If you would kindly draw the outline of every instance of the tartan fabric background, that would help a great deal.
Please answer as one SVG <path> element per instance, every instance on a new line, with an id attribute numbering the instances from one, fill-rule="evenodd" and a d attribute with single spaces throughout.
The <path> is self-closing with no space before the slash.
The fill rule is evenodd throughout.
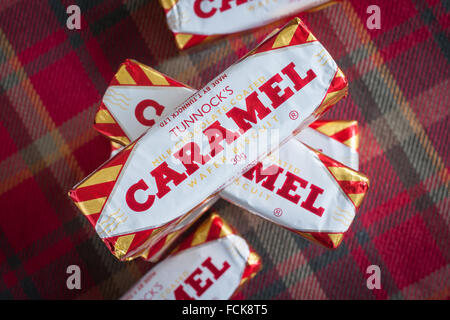
<path id="1" fill-rule="evenodd" d="M 143 261 L 119 262 L 111 255 L 67 196 L 67 190 L 108 158 L 110 150 L 108 141 L 93 130 L 92 125 L 95 112 L 108 83 L 119 65 L 125 58 L 134 58 L 194 87 L 200 87 L 256 45 L 274 26 L 229 37 L 179 53 L 165 24 L 163 11 L 155 0 L 47 0 L 33 1 L 1 0 L 0 8 L 0 297 L 13 299 L 62 298 L 118 298 L 151 267 Z M 222 201 L 215 207 L 240 231 L 263 258 L 263 270 L 245 286 L 238 299 L 344 299 L 348 298 L 375 299 L 450 298 L 449 203 L 449 138 L 450 50 L 449 46 L 450 2 L 443 0 L 353 1 L 301 16 L 317 37 L 327 48 L 348 77 L 351 93 L 325 116 L 329 119 L 358 119 L 361 129 L 361 170 L 371 178 L 371 189 L 341 247 L 333 252 L 323 249 L 285 230 Z M 77 3 L 82 9 L 82 31 L 71 31 L 66 28 L 66 7 Z M 73 264 L 79 265 L 82 273 L 82 290 L 66 289 L 66 267 Z M 381 268 L 382 290 L 368 290 L 366 268 L 373 263 Z M 368 30 L 366 7 L 376 3 L 381 9 L 381 30 Z"/>

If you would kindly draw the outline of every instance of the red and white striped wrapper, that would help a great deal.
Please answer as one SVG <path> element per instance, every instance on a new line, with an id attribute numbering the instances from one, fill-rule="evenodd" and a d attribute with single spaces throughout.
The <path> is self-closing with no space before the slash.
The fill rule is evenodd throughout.
<path id="1" fill-rule="evenodd" d="M 121 259 L 126 259 L 153 245 L 179 227 L 189 214 L 250 168 L 254 164 L 308 125 L 347 94 L 347 80 L 326 50 L 299 19 L 295 19 L 272 35 L 246 56 L 217 77 L 178 107 L 176 111 L 122 150 L 72 189 L 68 194 L 93 225 L 99 235 L 115 255 Z M 277 139 L 272 139 L 252 150 L 268 127 L 277 134 Z M 251 90 L 240 103 L 228 104 L 245 90 Z M 233 158 L 224 152 L 225 148 L 233 151 Z M 199 120 L 193 116 L 199 112 L 203 118 Z M 199 145 L 206 145 L 206 150 L 201 150 Z M 236 160 L 236 153 L 243 156 Z M 249 89 L 257 81 L 261 83 Z"/>
<path id="2" fill-rule="evenodd" d="M 211 40 L 223 35 L 240 32 L 251 29 L 263 26 L 281 19 L 293 16 L 303 11 L 314 11 L 322 8 L 337 2 L 328 0 L 159 0 L 165 12 L 169 29 L 173 32 L 176 44 L 179 49 L 185 49 Z"/>
<path id="3" fill-rule="evenodd" d="M 176 107 L 197 91 L 143 64 L 131 59 L 127 59 L 121 65 L 108 86 L 94 120 L 94 129 L 112 140 L 112 151 L 129 144 L 140 136 L 149 128 L 172 113 Z M 165 106 L 172 106 L 171 110 Z"/>
<path id="4" fill-rule="evenodd" d="M 196 229 L 189 233 L 170 255 L 154 267 L 130 289 L 121 299 L 126 300 L 223 300 L 229 299 L 250 279 L 261 269 L 261 258 L 235 230 L 222 218 L 216 213 L 211 213 Z"/>
<path id="5" fill-rule="evenodd" d="M 359 144 L 360 138 L 357 120 L 317 120 L 296 135 L 296 139 L 300 141 L 304 144 L 345 165 L 357 171 L 359 170 Z"/>

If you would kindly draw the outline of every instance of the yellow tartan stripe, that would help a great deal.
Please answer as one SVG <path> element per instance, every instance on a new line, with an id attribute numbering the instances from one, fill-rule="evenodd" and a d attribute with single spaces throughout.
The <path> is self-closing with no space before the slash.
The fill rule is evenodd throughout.
<path id="1" fill-rule="evenodd" d="M 79 164 L 72 152 L 74 148 L 67 144 L 67 140 L 62 135 L 59 129 L 56 125 L 30 80 L 22 64 L 2 28 L 0 28 L 0 49 L 5 57 L 4 61 L 8 61 L 10 66 L 15 72 L 15 76 L 18 80 L 17 88 L 21 93 L 21 97 L 26 97 L 39 116 L 39 120 L 42 121 L 43 126 L 51 136 L 59 153 L 54 158 L 63 158 L 64 162 L 69 170 L 75 175 L 82 177 L 85 173 Z M 8 183 L 4 179 L 0 185 L 0 194 L 1 194 L 22 182 L 25 176 L 37 173 L 48 167 L 53 159 L 44 159 L 28 170 L 28 168 L 17 173 Z M 80 141 L 75 138 L 74 141 Z M 23 114 L 18 115 L 23 116 Z"/>
<path id="2" fill-rule="evenodd" d="M 343 0 L 341 7 L 345 15 L 367 51 L 367 56 L 372 57 L 371 61 L 373 61 L 376 67 L 378 67 L 379 74 L 390 91 L 393 98 L 399 107 L 399 112 L 409 123 L 410 128 L 413 130 L 417 137 L 420 137 L 419 142 L 429 157 L 431 162 L 435 164 L 436 171 L 439 172 L 445 184 L 448 188 L 449 181 L 447 177 L 448 171 L 443 160 L 438 153 L 430 139 L 426 133 L 423 125 L 417 117 L 410 105 L 410 103 L 401 90 L 394 76 L 386 64 L 383 57 L 372 40 L 372 38 L 364 23 L 362 23 L 356 11 L 349 2 Z"/>

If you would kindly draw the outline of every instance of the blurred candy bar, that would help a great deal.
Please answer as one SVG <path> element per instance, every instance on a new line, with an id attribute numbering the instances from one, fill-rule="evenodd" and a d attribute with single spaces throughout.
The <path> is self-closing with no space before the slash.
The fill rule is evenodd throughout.
<path id="1" fill-rule="evenodd" d="M 212 39 L 222 35 L 239 32 L 259 27 L 281 19 L 287 17 L 292 17 L 300 12 L 312 9 L 317 9 L 336 2 L 327 0 L 225 0 L 159 0 L 165 11 L 169 28 L 174 33 L 176 45 L 180 49 L 185 49 Z"/>
<path id="2" fill-rule="evenodd" d="M 169 116 L 121 151 L 73 188 L 69 193 L 70 197 L 92 224 L 109 249 L 121 259 L 125 259 L 155 244 L 170 233 L 196 209 L 272 151 L 315 120 L 324 112 L 347 94 L 347 80 L 326 50 L 299 19 L 294 19 L 248 54 L 217 77 L 183 103 Z M 276 138 L 267 139 L 267 134 L 276 132 Z"/>
<path id="3" fill-rule="evenodd" d="M 125 300 L 225 300 L 231 298 L 247 280 L 251 279 L 261 269 L 261 259 L 247 243 L 244 239 L 237 234 L 217 213 L 212 213 L 176 247 L 170 255 L 154 267 L 120 299 Z"/>

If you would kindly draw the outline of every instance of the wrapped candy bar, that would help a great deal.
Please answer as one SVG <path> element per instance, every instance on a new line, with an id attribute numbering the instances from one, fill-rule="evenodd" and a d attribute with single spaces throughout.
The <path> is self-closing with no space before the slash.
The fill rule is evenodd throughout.
<path id="1" fill-rule="evenodd" d="M 176 110 L 177 105 L 197 91 L 135 60 L 127 59 L 119 68 L 106 92 L 102 102 L 95 116 L 94 128 L 112 140 L 111 147 L 114 155 L 122 147 L 135 140 L 156 123 L 165 123 L 160 121 L 165 119 Z M 340 162 L 356 170 L 358 169 L 358 129 L 356 121 L 337 120 L 331 121 L 318 120 L 297 134 L 298 139 L 311 147 Z M 126 106 L 119 107 L 118 103 L 123 103 L 124 99 L 128 102 Z M 151 81 L 156 78 L 168 80 Z M 144 76 L 149 73 L 151 77 Z"/>
<path id="2" fill-rule="evenodd" d="M 169 28 L 173 33 L 175 37 L 175 42 L 179 49 L 185 49 L 212 39 L 220 35 L 235 33 L 262 26 L 283 18 L 288 17 L 309 9 L 321 7 L 336 2 L 328 0 L 212 0 L 159 0 L 165 11 Z"/>
<path id="3" fill-rule="evenodd" d="M 168 257 L 154 267 L 120 299 L 125 300 L 223 300 L 231 298 L 242 286 L 245 282 L 255 276 L 261 267 L 261 259 L 247 243 L 244 239 L 237 234 L 217 213 L 212 213 L 175 248 Z"/>
<path id="4" fill-rule="evenodd" d="M 328 192 L 318 196 L 317 203 L 322 203 L 324 196 L 328 200 L 335 199 L 323 206 L 325 213 L 319 218 L 313 216 L 309 219 L 317 218 L 319 226 L 314 229 L 302 227 L 311 213 L 301 207 L 292 206 L 292 203 L 266 188 L 264 182 L 248 181 L 248 174 L 244 174 L 240 179 L 220 192 L 220 196 L 247 210 L 296 232 L 306 238 L 329 248 L 336 248 L 341 242 L 345 231 L 351 223 L 364 197 L 369 183 L 365 176 L 350 169 L 358 170 L 358 147 L 359 143 L 357 122 L 342 120 L 334 121 L 318 120 L 297 134 L 296 138 L 313 149 L 320 150 L 321 154 L 308 148 L 294 140 L 288 142 L 280 148 L 278 160 L 271 156 L 263 161 L 266 167 L 282 164 L 281 168 L 290 169 L 292 175 L 299 176 L 305 181 L 299 173 L 308 172 L 308 177 L 314 181 L 323 176 L 328 179 L 327 188 L 320 188 Z M 171 244 L 180 233 L 167 236 L 152 250 L 148 250 L 142 258 L 154 262 L 158 260 L 159 255 L 153 256 L 153 251 L 158 250 L 162 253 L 164 248 Z M 346 203 L 349 208 L 348 213 L 340 212 L 328 213 L 343 207 L 338 201 Z M 338 225 L 333 232 L 323 226 L 330 222 Z M 358 196 L 348 184 L 360 185 L 359 195 Z M 327 169 L 330 163 L 336 164 L 329 173 Z M 337 199 L 342 192 L 349 198 Z M 309 165 L 304 161 L 305 157 L 313 162 Z M 348 174 L 334 175 L 339 170 Z M 292 164 L 284 159 L 292 158 Z M 360 181 L 356 182 L 354 177 L 359 177 Z M 347 228 L 339 230 L 344 224 Z M 334 159 L 342 163 L 338 164 Z M 258 174 L 262 174 L 260 168 Z M 274 174 L 279 171 L 274 170 Z"/>
<path id="5" fill-rule="evenodd" d="M 188 215 L 234 180 L 298 131 L 306 127 L 330 107 L 347 94 L 347 83 L 343 74 L 323 47 L 299 19 L 294 19 L 288 24 L 181 104 L 171 115 L 153 127 L 73 188 L 69 193 L 78 208 L 87 216 L 99 235 L 114 254 L 118 245 L 121 251 L 119 258 L 124 259 L 152 246 L 175 229 Z M 270 132 L 276 132 L 276 139 L 267 139 L 261 144 L 257 140 Z"/>
<path id="6" fill-rule="evenodd" d="M 351 224 L 365 196 L 369 186 L 369 179 L 362 174 L 306 146 L 295 138 L 280 147 L 278 155 L 271 155 L 256 165 L 233 183 L 221 192 L 221 197 L 241 207 L 292 231 L 312 241 L 332 249 L 337 248 L 341 242 L 344 234 Z"/>
<path id="7" fill-rule="evenodd" d="M 353 169 L 358 170 L 358 149 L 359 139 L 357 121 L 337 120 L 332 121 L 318 120 L 297 134 L 296 138 L 305 144 L 331 158 Z M 232 185 L 228 190 L 223 191 L 223 195 L 230 197 L 230 193 L 234 195 L 233 202 L 250 211 L 258 213 L 257 211 L 267 209 L 271 220 L 279 220 L 272 215 L 274 209 L 269 203 L 267 208 L 254 208 L 247 200 L 252 198 L 251 190 L 257 190 L 248 187 L 249 196 L 242 189 L 238 195 Z M 144 254 L 144 258 L 153 262 L 157 261 L 166 248 L 181 234 L 181 230 L 166 236 Z M 134 81 L 135 85 L 140 85 L 149 89 L 148 94 L 157 104 L 161 105 L 160 96 L 168 93 L 167 86 L 160 92 L 156 86 L 145 86 L 146 82 L 137 77 Z M 119 73 L 130 69 L 130 76 L 137 73 L 133 69 L 140 68 L 156 71 L 135 61 L 127 60 L 119 69 Z M 135 112 L 133 108 L 129 108 L 126 112 L 116 113 L 116 117 L 124 124 L 134 123 L 136 126 Z M 147 130 L 145 126 L 139 126 L 139 130 L 128 130 L 124 127 L 122 131 L 135 133 L 125 137 L 132 141 Z M 312 166 L 304 170 L 312 172 L 312 176 L 328 175 L 323 166 Z M 184 99 L 186 91 L 179 92 L 180 84 L 173 79 L 172 83 L 178 83 L 170 93 L 175 100 L 175 95 L 180 94 Z M 103 110 L 112 109 L 113 114 L 115 106 L 105 101 L 99 109 L 99 113 L 103 116 Z M 125 90 L 134 87 L 121 84 L 130 100 L 135 98 L 132 93 Z M 302 152 L 311 153 L 310 149 L 302 148 L 291 151 L 297 154 Z M 334 242 L 332 247 L 338 245 L 341 238 L 342 232 L 331 237 L 340 240 Z M 330 247 L 329 233 L 323 233 L 322 238 L 328 239 L 324 244 Z M 171 105 L 166 105 L 164 110 L 166 114 L 176 109 Z M 289 228 L 296 229 L 294 222 L 292 226 L 288 220 L 282 224 Z M 303 165 L 300 161 L 296 161 L 296 170 Z M 287 144 L 295 149 L 298 144 L 291 142 Z M 335 190 L 339 190 L 340 185 L 331 183 Z M 186 86 L 187 91 L 194 92 L 194 90 Z M 352 217 L 354 216 L 356 208 L 352 208 Z M 162 118 L 155 116 L 155 123 Z M 112 135 L 112 132 L 101 132 L 108 135 Z M 116 90 L 117 83 L 110 88 Z M 139 105 L 140 101 L 135 101 L 134 105 Z M 316 231 L 315 237 L 320 238 Z M 115 79 L 123 77 L 116 75 Z M 303 160 L 303 154 L 298 158 Z M 282 150 L 287 150 L 285 145 Z M 167 77 L 161 73 L 161 77 Z M 153 109 L 152 104 L 148 108 Z M 237 199 L 240 195 L 243 199 Z"/>
<path id="8" fill-rule="evenodd" d="M 175 111 L 174 107 L 179 105 L 195 92 L 195 90 L 153 69 L 134 60 L 127 59 L 119 68 L 106 91 L 95 117 L 94 128 L 99 132 L 105 135 L 114 142 L 112 150 L 120 149 L 120 145 L 124 146 L 135 140 L 149 128 Z M 173 106 L 170 109 L 164 106 Z"/>

